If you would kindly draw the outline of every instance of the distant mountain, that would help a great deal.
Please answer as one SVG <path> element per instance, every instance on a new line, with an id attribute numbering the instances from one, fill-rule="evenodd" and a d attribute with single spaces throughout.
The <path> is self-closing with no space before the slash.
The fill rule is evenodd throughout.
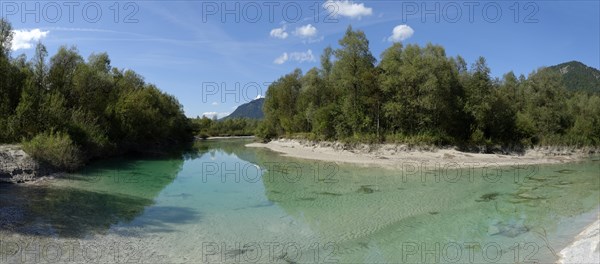
<path id="1" fill-rule="evenodd" d="M 262 109 L 265 99 L 263 98 L 259 98 L 247 103 L 243 104 L 236 108 L 236 110 L 231 114 L 223 118 L 223 120 L 228 119 L 237 118 L 264 119 L 264 114 Z"/>
<path id="2" fill-rule="evenodd" d="M 565 85 L 568 90 L 581 90 L 591 92 L 600 92 L 600 70 L 586 65 L 580 62 L 576 61 L 571 61 L 546 68 L 546 69 L 558 72 L 562 75 L 564 85 Z"/>

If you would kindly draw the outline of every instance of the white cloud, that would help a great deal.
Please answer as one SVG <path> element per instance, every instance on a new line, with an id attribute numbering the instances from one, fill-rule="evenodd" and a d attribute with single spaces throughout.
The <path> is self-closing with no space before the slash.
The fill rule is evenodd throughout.
<path id="1" fill-rule="evenodd" d="M 215 106 L 219 105 L 219 103 L 215 101 L 216 102 L 212 102 L 211 105 Z"/>
<path id="2" fill-rule="evenodd" d="M 29 30 L 13 30 L 14 35 L 12 43 L 12 50 L 15 51 L 21 49 L 29 49 L 33 47 L 37 41 L 47 36 L 50 31 L 42 31 L 39 29 L 33 29 Z"/>
<path id="3" fill-rule="evenodd" d="M 217 118 L 222 118 L 230 114 L 229 112 L 205 112 L 201 114 L 204 116 L 208 118 L 213 118 L 216 114 Z"/>
<path id="4" fill-rule="evenodd" d="M 270 32 L 270 36 L 276 38 L 282 39 L 286 39 L 288 37 L 288 33 L 286 31 L 286 27 L 285 25 L 280 28 L 276 28 L 271 30 Z"/>
<path id="5" fill-rule="evenodd" d="M 203 113 L 202 114 L 202 115 L 207 117 L 211 117 L 215 115 L 219 115 L 218 114 L 217 112 L 205 112 Z"/>
<path id="6" fill-rule="evenodd" d="M 285 51 L 283 54 L 274 60 L 274 63 L 277 64 L 281 64 L 285 63 L 288 59 L 288 55 Z"/>
<path id="7" fill-rule="evenodd" d="M 406 25 L 399 25 L 395 27 L 394 28 L 392 34 L 388 39 L 388 41 L 393 42 L 399 42 L 409 38 L 414 34 L 414 31 L 410 26 Z"/>
<path id="8" fill-rule="evenodd" d="M 276 64 L 282 64 L 288 61 L 295 61 L 299 63 L 308 62 L 315 62 L 316 60 L 314 55 L 313 54 L 311 49 L 310 49 L 305 52 L 293 52 L 289 53 L 285 52 L 280 56 L 274 60 L 275 65 Z"/>
<path id="9" fill-rule="evenodd" d="M 302 38 L 310 38 L 316 36 L 316 35 L 318 31 L 315 27 L 310 24 L 307 24 L 307 25 L 299 27 L 298 26 L 294 32 L 295 35 Z"/>
<path id="10" fill-rule="evenodd" d="M 363 3 L 355 3 L 351 1 L 347 0 L 342 1 L 338 0 L 328 0 L 323 4 L 323 8 L 327 10 L 333 17 L 343 16 L 351 18 L 356 18 L 360 19 L 364 16 L 369 16 L 373 14 L 373 9 L 365 6 Z"/>

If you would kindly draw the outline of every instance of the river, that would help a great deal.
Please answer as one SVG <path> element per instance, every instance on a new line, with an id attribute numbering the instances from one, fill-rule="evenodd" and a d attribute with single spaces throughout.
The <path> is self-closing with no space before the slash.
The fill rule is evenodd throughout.
<path id="1" fill-rule="evenodd" d="M 555 262 L 559 251 L 569 243 L 576 234 L 597 217 L 600 203 L 600 162 L 594 158 L 570 164 L 498 167 L 491 165 L 484 168 L 442 166 L 430 168 L 415 166 L 400 170 L 312 161 L 284 157 L 265 149 L 243 147 L 250 142 L 247 138 L 198 142 L 195 150 L 177 157 L 156 159 L 118 159 L 96 162 L 77 173 L 36 184 L 0 185 L 0 262 L 117 263 L 135 262 L 152 263 L 386 263 L 473 262 L 478 263 Z"/>

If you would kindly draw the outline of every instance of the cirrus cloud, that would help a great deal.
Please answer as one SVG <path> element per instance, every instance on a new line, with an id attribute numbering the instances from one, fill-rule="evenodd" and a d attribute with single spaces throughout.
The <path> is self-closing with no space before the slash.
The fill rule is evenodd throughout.
<path id="1" fill-rule="evenodd" d="M 388 41 L 393 42 L 398 42 L 403 41 L 409 38 L 414 34 L 414 31 L 410 26 L 406 25 L 399 25 L 393 28 L 392 34 L 388 39 Z"/>

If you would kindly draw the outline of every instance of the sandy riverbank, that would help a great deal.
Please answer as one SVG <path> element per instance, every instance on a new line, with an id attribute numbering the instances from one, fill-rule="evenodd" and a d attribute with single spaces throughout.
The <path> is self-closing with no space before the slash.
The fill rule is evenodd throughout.
<path id="1" fill-rule="evenodd" d="M 252 143 L 245 146 L 250 147 L 264 147 L 290 157 L 331 162 L 338 162 L 380 166 L 390 168 L 399 168 L 408 163 L 432 165 L 438 164 L 442 166 L 456 163 L 460 166 L 464 165 L 476 167 L 493 166 L 501 166 L 563 163 L 576 161 L 588 156 L 588 151 L 572 149 L 548 148 L 541 148 L 528 150 L 522 155 L 511 155 L 489 154 L 462 152 L 455 149 L 440 149 L 430 148 L 412 149 L 405 145 L 383 144 L 377 146 L 362 144 L 351 148 L 344 144 L 335 142 L 316 142 L 297 140 L 280 139 L 265 143 Z"/>
<path id="2" fill-rule="evenodd" d="M 597 220 L 590 225 L 579 234 L 569 246 L 561 250 L 559 263 L 600 263 L 600 220 Z"/>

